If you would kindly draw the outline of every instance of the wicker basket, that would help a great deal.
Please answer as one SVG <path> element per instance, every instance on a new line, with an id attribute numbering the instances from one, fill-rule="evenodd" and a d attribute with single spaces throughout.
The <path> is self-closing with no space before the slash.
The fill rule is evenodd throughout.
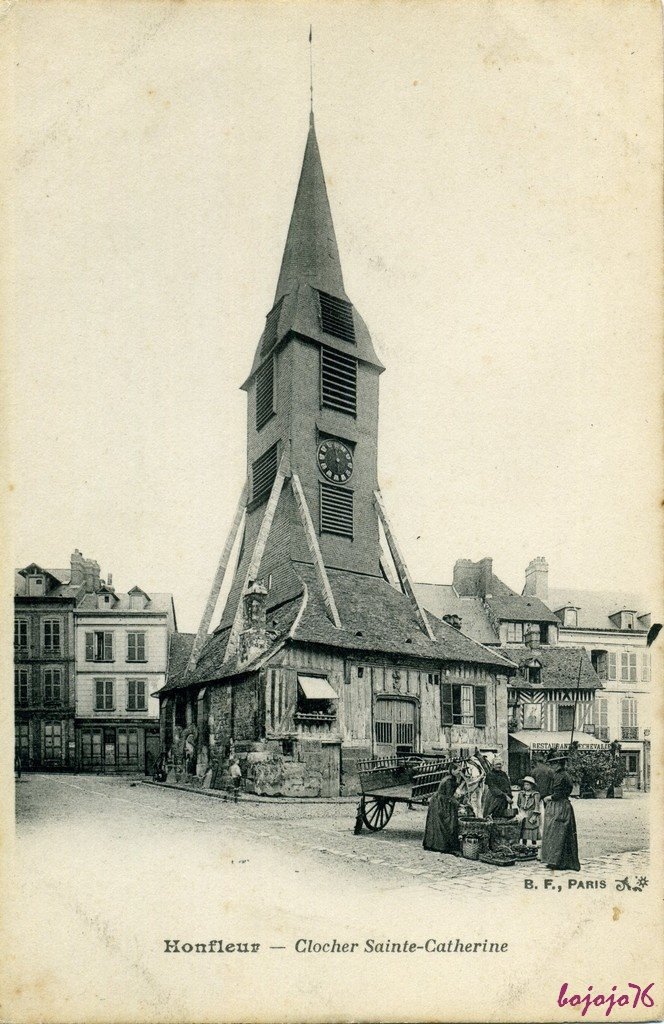
<path id="1" fill-rule="evenodd" d="M 495 849 L 498 845 L 507 845 L 511 846 L 518 843 L 521 832 L 521 822 L 517 820 L 509 820 L 505 821 L 494 821 L 491 830 L 491 849 Z"/>
<path id="2" fill-rule="evenodd" d="M 461 840 L 469 838 L 477 838 L 479 845 L 479 854 L 484 853 L 489 849 L 490 839 L 490 835 L 492 826 L 491 822 L 483 819 L 459 819 L 459 831 Z"/>

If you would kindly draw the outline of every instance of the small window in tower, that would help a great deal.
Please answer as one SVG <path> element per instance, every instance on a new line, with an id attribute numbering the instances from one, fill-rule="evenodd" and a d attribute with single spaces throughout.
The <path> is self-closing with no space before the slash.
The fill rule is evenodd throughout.
<path id="1" fill-rule="evenodd" d="M 265 362 L 257 372 L 256 377 L 255 411 L 256 421 L 256 430 L 260 431 L 275 413 L 274 392 L 274 358 L 272 357 Z"/>
<path id="2" fill-rule="evenodd" d="M 337 487 L 321 482 L 320 489 L 320 516 L 321 532 L 330 533 L 353 539 L 353 490 Z"/>
<path id="3" fill-rule="evenodd" d="M 279 318 L 283 301 L 283 296 L 267 315 L 266 322 L 261 351 L 263 355 L 267 353 L 273 347 L 277 340 L 277 331 Z"/>
<path id="4" fill-rule="evenodd" d="M 252 472 L 252 499 L 257 500 L 266 497 L 269 493 L 275 480 L 277 469 L 277 444 L 275 444 L 258 459 L 253 463 Z"/>
<path id="5" fill-rule="evenodd" d="M 352 415 L 356 415 L 357 403 L 357 361 L 353 358 L 329 348 L 323 347 L 321 351 L 321 405 L 330 408 Z"/>
<path id="6" fill-rule="evenodd" d="M 355 336 L 352 305 L 348 302 L 323 292 L 319 292 L 320 311 L 322 328 L 324 332 L 352 343 L 355 343 Z"/>

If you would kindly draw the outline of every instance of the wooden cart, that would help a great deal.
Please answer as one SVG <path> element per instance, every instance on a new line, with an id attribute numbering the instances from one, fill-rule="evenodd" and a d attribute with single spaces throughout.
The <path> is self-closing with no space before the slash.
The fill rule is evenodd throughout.
<path id="1" fill-rule="evenodd" d="M 370 831 L 378 831 L 384 828 L 390 820 L 396 803 L 405 803 L 411 806 L 416 804 L 426 806 L 444 776 L 450 769 L 453 763 L 449 758 L 439 756 L 411 754 L 413 755 L 365 759 L 357 763 L 362 793 L 358 807 L 356 823 L 357 832 L 363 823 Z"/>

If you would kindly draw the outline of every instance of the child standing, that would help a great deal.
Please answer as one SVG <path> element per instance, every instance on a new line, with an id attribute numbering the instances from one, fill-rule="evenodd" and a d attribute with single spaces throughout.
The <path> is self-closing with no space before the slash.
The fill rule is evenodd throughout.
<path id="1" fill-rule="evenodd" d="M 536 846 L 539 837 L 540 819 L 540 795 L 536 788 L 535 779 L 527 775 L 523 780 L 522 789 L 517 798 L 517 808 L 524 813 L 521 831 L 521 843 L 526 846 L 529 840 Z"/>
<path id="2" fill-rule="evenodd" d="M 242 773 L 238 762 L 236 758 L 232 756 L 230 767 L 230 775 L 233 788 L 234 801 L 238 803 L 238 796 L 242 779 Z"/>

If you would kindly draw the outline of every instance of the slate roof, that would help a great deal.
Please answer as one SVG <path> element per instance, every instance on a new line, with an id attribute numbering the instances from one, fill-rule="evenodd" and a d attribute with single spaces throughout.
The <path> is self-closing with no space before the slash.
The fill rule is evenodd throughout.
<path id="1" fill-rule="evenodd" d="M 556 588 L 549 588 L 548 603 L 552 610 L 557 611 L 568 605 L 578 608 L 578 628 L 610 630 L 618 631 L 618 626 L 608 617 L 623 609 L 636 611 L 638 616 L 645 616 L 653 610 L 650 602 L 641 595 L 620 591 L 598 591 Z M 637 629 L 648 630 L 646 625 L 639 623 Z"/>
<path id="2" fill-rule="evenodd" d="M 536 659 L 541 665 L 540 684 L 536 685 L 526 681 L 520 674 L 516 676 L 508 682 L 515 688 L 552 689 L 576 689 L 578 683 L 580 690 L 592 690 L 602 688 L 602 684 L 593 667 L 585 648 L 552 646 L 546 645 L 532 648 L 520 645 L 510 646 L 503 651 L 513 661 L 521 667 Z M 581 677 L 579 683 L 579 667 L 581 663 Z"/>
<path id="3" fill-rule="evenodd" d="M 447 585 L 424 583 L 415 583 L 414 589 L 422 605 L 440 619 L 445 615 L 458 615 L 461 619 L 461 629 L 463 633 L 480 643 L 487 645 L 498 644 L 499 638 L 496 631 L 486 613 L 481 598 L 460 596 L 452 585 Z"/>
<path id="4" fill-rule="evenodd" d="M 533 596 L 522 596 L 511 589 L 496 576 L 492 574 L 490 597 L 488 594 L 485 600 L 493 616 L 499 620 L 530 622 L 542 622 L 559 624 L 559 620 L 544 602 Z"/>
<path id="5" fill-rule="evenodd" d="M 424 631 L 408 598 L 381 578 L 365 576 L 341 570 L 328 569 L 328 576 L 343 628 L 336 629 L 328 617 L 314 567 L 306 563 L 292 563 L 293 574 L 300 580 L 299 594 L 293 594 L 290 580 L 287 600 L 282 600 L 283 594 L 274 584 L 267 600 L 267 628 L 273 635 L 272 647 L 254 663 L 240 665 L 234 660 L 224 663 L 224 656 L 230 633 L 230 626 L 217 629 L 207 640 L 196 668 L 187 684 L 209 682 L 228 678 L 254 669 L 264 662 L 288 640 L 350 651 L 392 655 L 435 662 L 473 663 L 509 673 L 515 668 L 506 653 L 486 648 L 429 613 L 427 617 L 436 638 L 433 642 Z M 176 688 L 183 683 L 174 670 L 162 692 Z"/>
<path id="6" fill-rule="evenodd" d="M 166 683 L 162 689 L 176 688 L 181 683 L 195 639 L 195 634 L 172 632 L 169 639 L 168 664 L 166 678 Z"/>
<path id="7" fill-rule="evenodd" d="M 132 609 L 130 595 L 123 593 L 114 593 L 116 599 L 112 606 L 104 607 L 98 607 L 97 594 L 86 593 L 77 607 L 77 612 L 93 615 L 111 615 L 116 616 L 124 612 L 163 613 L 168 613 L 171 609 L 172 597 L 171 593 L 152 593 L 149 600 L 144 609 Z"/>
<path id="8" fill-rule="evenodd" d="M 274 302 L 290 291 L 299 283 L 307 281 L 327 292 L 346 299 L 339 254 L 312 113 L 310 121 L 303 162 L 283 256 Z"/>
<path id="9" fill-rule="evenodd" d="M 302 167 L 288 231 L 274 303 L 282 300 L 276 326 L 276 340 L 271 352 L 292 332 L 338 350 L 374 366 L 381 372 L 384 368 L 376 353 L 367 327 L 357 310 L 353 307 L 353 318 L 355 329 L 355 344 L 324 333 L 321 326 L 317 289 L 346 301 L 350 301 L 345 291 L 339 254 L 316 134 L 312 115 L 310 122 Z M 249 376 L 250 379 L 266 357 L 263 348 L 264 332 L 260 340 Z"/>
<path id="10" fill-rule="evenodd" d="M 52 577 L 56 582 L 60 580 L 60 585 L 53 586 L 50 590 L 46 591 L 42 597 L 49 600 L 55 598 L 71 600 L 76 598 L 82 590 L 82 585 L 70 585 L 70 570 L 50 569 L 40 567 L 43 573 Z M 15 576 L 14 597 L 28 597 L 28 579 L 22 575 L 22 570 L 15 570 Z"/>

